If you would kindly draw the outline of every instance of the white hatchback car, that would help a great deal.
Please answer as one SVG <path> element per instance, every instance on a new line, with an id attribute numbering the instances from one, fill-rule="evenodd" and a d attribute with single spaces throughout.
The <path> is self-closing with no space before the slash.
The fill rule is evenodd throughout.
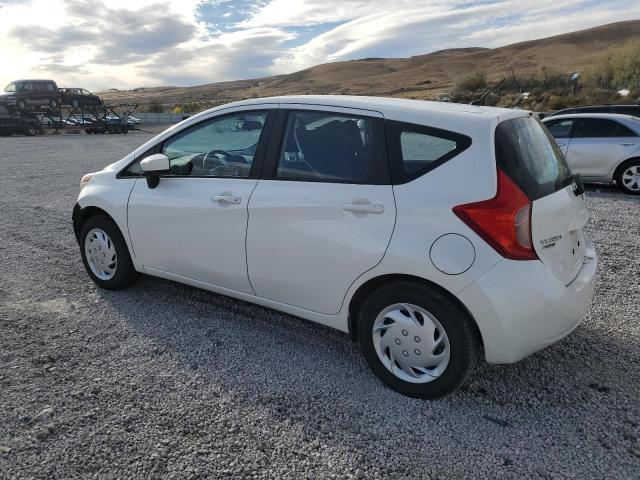
<path id="1" fill-rule="evenodd" d="M 489 363 L 511 363 L 558 341 L 577 327 L 591 300 L 595 281 L 596 254 L 582 230 L 588 218 L 579 179 L 574 178 L 548 131 L 529 112 L 412 100 L 338 96 L 296 96 L 247 100 L 210 109 L 172 127 L 104 170 L 84 176 L 72 219 L 86 270 L 98 286 L 117 290 L 130 284 L 139 272 L 177 281 L 275 309 L 348 332 L 357 341 L 374 373 L 391 388 L 413 397 L 436 398 L 455 390 L 472 371 L 482 350 Z"/>
<path id="2" fill-rule="evenodd" d="M 640 118 L 628 115 L 599 113 L 558 115 L 545 118 L 543 122 L 557 142 L 561 150 L 565 154 L 569 167 L 586 181 L 614 183 L 625 193 L 640 194 Z"/>

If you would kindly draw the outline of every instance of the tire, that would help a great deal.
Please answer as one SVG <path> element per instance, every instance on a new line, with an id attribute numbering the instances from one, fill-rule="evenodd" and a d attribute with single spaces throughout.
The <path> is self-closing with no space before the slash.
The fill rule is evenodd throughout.
<path id="1" fill-rule="evenodd" d="M 435 399 L 453 392 L 464 383 L 477 364 L 480 350 L 480 340 L 474 323 L 467 312 L 450 296 L 436 287 L 411 281 L 400 281 L 382 286 L 373 292 L 364 303 L 358 316 L 358 340 L 364 356 L 371 369 L 380 380 L 395 391 L 407 396 L 422 399 Z M 435 367 L 428 366 L 429 350 L 435 362 L 440 362 Z M 388 340 L 382 340 L 389 334 Z M 378 327 L 376 334 L 373 327 Z M 402 363 L 406 368 L 399 368 Z M 409 310 L 414 314 L 409 316 Z"/>
<path id="2" fill-rule="evenodd" d="M 38 130 L 37 126 L 32 124 L 28 125 L 27 125 L 24 131 L 24 135 L 27 136 L 34 136 L 37 134 Z"/>
<path id="3" fill-rule="evenodd" d="M 119 229 L 113 220 L 104 214 L 98 214 L 87 219 L 81 228 L 80 241 L 80 247 L 83 264 L 92 280 L 100 287 L 110 290 L 118 290 L 126 288 L 136 280 L 137 274 L 134 267 L 125 241 Z M 100 257 L 102 252 L 103 264 L 93 258 Z M 111 253 L 115 253 L 115 263 L 108 263 L 112 260 Z M 87 259 L 87 254 L 93 252 L 92 258 Z M 106 239 L 100 232 L 107 234 Z"/>
<path id="4" fill-rule="evenodd" d="M 16 107 L 21 110 L 25 109 L 26 107 L 26 102 L 23 100 L 18 100 L 16 103 Z"/>
<path id="5" fill-rule="evenodd" d="M 49 105 L 50 109 L 55 109 L 58 105 L 58 104 L 57 100 L 53 99 L 50 99 L 49 101 Z"/>
<path id="6" fill-rule="evenodd" d="M 615 177 L 616 184 L 620 190 L 628 194 L 640 195 L 640 159 L 632 159 L 623 163 L 616 172 Z"/>
<path id="7" fill-rule="evenodd" d="M 93 132 L 93 130 L 91 129 L 87 129 L 89 128 L 85 129 L 85 133 L 88 134 L 92 134 Z"/>

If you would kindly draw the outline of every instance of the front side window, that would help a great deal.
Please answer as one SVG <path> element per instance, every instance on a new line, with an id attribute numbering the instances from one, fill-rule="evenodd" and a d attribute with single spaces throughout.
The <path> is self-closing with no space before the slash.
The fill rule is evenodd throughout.
<path id="1" fill-rule="evenodd" d="M 453 132 L 416 124 L 394 121 L 387 121 L 387 133 L 392 170 L 393 181 L 397 184 L 405 183 L 425 174 L 461 153 L 471 145 L 471 139 L 464 135 Z"/>
<path id="2" fill-rule="evenodd" d="M 555 139 L 563 138 L 569 138 L 573 120 L 569 119 L 562 120 L 550 121 L 544 124 Z"/>
<path id="3" fill-rule="evenodd" d="M 260 138 L 267 116 L 267 112 L 242 112 L 232 114 L 206 121 L 194 127 L 179 133 L 163 143 L 162 152 L 170 158 L 170 175 L 179 176 L 245 177 L 249 176 Z"/>
<path id="4" fill-rule="evenodd" d="M 325 112 L 303 111 L 291 111 L 288 115 L 283 141 L 278 160 L 276 177 L 291 180 L 355 183 L 365 183 L 373 151 L 373 122 L 372 118 Z"/>
<path id="5" fill-rule="evenodd" d="M 576 121 L 576 127 L 572 137 L 577 138 L 608 138 L 616 136 L 617 122 L 605 119 L 591 118 L 581 118 Z"/>

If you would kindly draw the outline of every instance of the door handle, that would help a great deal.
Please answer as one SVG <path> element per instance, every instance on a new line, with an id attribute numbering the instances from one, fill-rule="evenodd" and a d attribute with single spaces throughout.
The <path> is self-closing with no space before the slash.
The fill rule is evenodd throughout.
<path id="1" fill-rule="evenodd" d="M 351 203 L 347 203 L 342 205 L 342 209 L 346 211 L 354 213 L 377 214 L 381 214 L 385 211 L 385 207 L 380 204 L 371 204 Z"/>
<path id="2" fill-rule="evenodd" d="M 223 194 L 221 195 L 216 195 L 213 197 L 213 201 L 218 203 L 221 204 L 240 204 L 241 202 L 241 198 L 237 196 Z"/>

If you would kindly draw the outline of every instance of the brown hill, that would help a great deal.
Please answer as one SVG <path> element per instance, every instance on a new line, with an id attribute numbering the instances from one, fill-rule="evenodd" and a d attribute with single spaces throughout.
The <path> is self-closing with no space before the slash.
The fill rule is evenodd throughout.
<path id="1" fill-rule="evenodd" d="M 509 74 L 512 67 L 519 75 L 531 71 L 537 71 L 543 66 L 550 67 L 566 73 L 582 70 L 592 62 L 595 56 L 607 49 L 621 44 L 633 38 L 640 38 L 640 20 L 631 20 L 546 38 L 522 42 L 493 49 L 481 48 L 460 48 L 440 51 L 410 58 L 366 59 L 323 64 L 290 74 L 247 80 L 214 83 L 191 87 L 168 87 L 142 88 L 131 91 L 108 91 L 100 93 L 108 102 L 129 102 L 145 104 L 154 99 L 167 106 L 192 102 L 213 105 L 246 98 L 290 94 L 360 94 L 417 98 L 433 98 L 440 92 L 450 90 L 456 81 L 471 72 L 485 72 L 492 81 Z"/>

